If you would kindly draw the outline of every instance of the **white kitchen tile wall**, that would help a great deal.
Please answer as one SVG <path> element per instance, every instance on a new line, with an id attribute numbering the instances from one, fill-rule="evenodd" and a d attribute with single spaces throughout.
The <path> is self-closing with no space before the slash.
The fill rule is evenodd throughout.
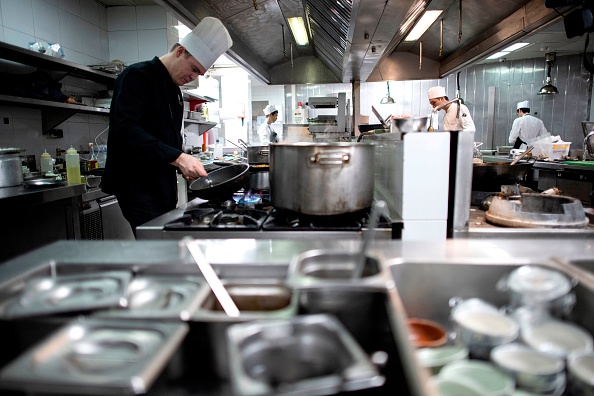
<path id="1" fill-rule="evenodd" d="M 13 29 L 6 27 L 3 28 L 4 37 L 4 41 L 10 44 L 21 47 L 27 47 L 29 42 L 35 41 L 35 37 L 31 35 L 23 33 Z"/>
<path id="2" fill-rule="evenodd" d="M 109 54 L 112 59 L 116 59 L 122 61 L 127 65 L 139 61 L 138 40 L 138 33 L 135 29 L 134 31 L 108 31 L 109 43 Z"/>
<path id="3" fill-rule="evenodd" d="M 81 22 L 82 27 L 81 34 L 83 38 L 83 53 L 94 58 L 99 59 L 101 58 L 102 51 L 101 44 L 101 35 L 99 27 L 91 23 L 86 21 Z"/>
<path id="4" fill-rule="evenodd" d="M 81 15 L 81 0 L 58 0 L 58 7 L 76 16 L 80 17 Z"/>
<path id="5" fill-rule="evenodd" d="M 67 49 L 69 49 L 83 53 L 83 38 L 81 33 L 82 29 L 82 20 L 78 17 L 64 10 L 59 11 L 61 37 L 60 45 L 64 48 L 67 60 L 68 58 Z"/>
<path id="6" fill-rule="evenodd" d="M 28 35 L 34 35 L 33 13 L 32 0 L 22 0 L 18 1 L 10 0 L 0 0 L 0 6 L 2 7 L 3 19 L 3 26 Z"/>
<path id="7" fill-rule="evenodd" d="M 164 9 L 160 6 L 138 6 L 140 7 L 135 7 L 136 11 L 137 21 L 137 30 L 150 29 L 167 29 L 167 20 L 168 22 L 167 14 Z"/>
<path id="8" fill-rule="evenodd" d="M 59 8 L 43 0 L 33 0 L 33 17 L 35 32 L 35 36 L 40 40 L 56 43 L 60 43 L 60 31 Z"/>
<path id="9" fill-rule="evenodd" d="M 94 2 L 84 1 L 80 2 L 81 15 L 80 15 L 82 19 L 93 24 L 94 25 L 100 27 L 100 16 L 99 9 L 102 8 L 98 3 Z"/>
<path id="10" fill-rule="evenodd" d="M 167 44 L 167 30 L 163 28 L 164 29 L 138 30 L 138 60 L 146 60 L 151 59 L 155 56 L 160 56 L 168 52 Z"/>
<path id="11" fill-rule="evenodd" d="M 111 7 L 107 9 L 108 31 L 119 31 L 126 30 L 131 31 L 137 29 L 136 7 Z"/>

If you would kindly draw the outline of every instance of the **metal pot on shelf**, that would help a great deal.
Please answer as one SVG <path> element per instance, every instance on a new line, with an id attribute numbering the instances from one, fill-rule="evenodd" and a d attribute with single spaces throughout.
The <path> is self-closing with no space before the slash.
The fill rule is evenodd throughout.
<path id="1" fill-rule="evenodd" d="M 19 185 L 23 183 L 23 177 L 22 162 L 19 153 L 25 151 L 24 149 L 12 148 L 0 148 L 0 187 L 7 187 Z"/>
<path id="2" fill-rule="evenodd" d="M 270 145 L 270 190 L 272 203 L 275 207 L 308 215 L 320 215 L 325 216 L 350 213 L 370 208 L 373 202 L 374 188 L 374 145 L 370 143 L 276 143 Z"/>

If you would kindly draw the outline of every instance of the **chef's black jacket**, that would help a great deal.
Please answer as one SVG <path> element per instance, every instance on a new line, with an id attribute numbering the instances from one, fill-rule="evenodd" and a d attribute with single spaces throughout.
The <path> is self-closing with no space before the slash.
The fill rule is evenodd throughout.
<path id="1" fill-rule="evenodd" d="M 176 167 L 170 165 L 182 152 L 182 140 L 181 127 L 183 115 L 183 102 L 181 92 L 160 60 L 156 57 L 151 60 L 130 65 L 120 74 L 115 83 L 109 119 L 110 123 L 108 138 L 106 166 L 102 181 L 102 192 L 113 194 L 129 203 L 138 199 L 143 200 L 149 199 L 157 212 L 164 213 L 175 208 L 177 201 L 177 186 Z"/>

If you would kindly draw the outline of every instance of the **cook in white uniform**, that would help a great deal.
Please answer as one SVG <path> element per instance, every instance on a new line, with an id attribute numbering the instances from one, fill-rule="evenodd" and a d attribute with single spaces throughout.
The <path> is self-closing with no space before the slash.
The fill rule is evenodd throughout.
<path id="1" fill-rule="evenodd" d="M 278 111 L 275 105 L 267 105 L 263 111 L 266 117 L 265 122 L 259 127 L 258 132 L 260 143 L 263 145 L 267 145 L 270 143 L 277 143 L 279 140 L 278 135 L 273 129 L 272 125 L 277 119 L 278 115 Z"/>
<path id="2" fill-rule="evenodd" d="M 443 129 L 447 131 L 470 131 L 475 132 L 476 128 L 471 116 L 469 110 L 465 105 L 458 102 L 454 102 L 445 106 L 441 110 L 446 111 L 443 120 Z M 433 108 L 435 108 L 449 101 L 444 87 L 440 86 L 436 86 L 428 89 L 428 96 L 429 102 Z M 460 118 L 457 117 L 458 110 L 458 106 L 460 106 Z"/>
<path id="3" fill-rule="evenodd" d="M 513 148 L 518 149 L 524 143 L 528 145 L 539 137 L 551 135 L 546 129 L 542 120 L 529 114 L 530 112 L 530 105 L 528 101 L 517 102 L 517 111 L 516 111 L 518 118 L 513 122 L 509 137 L 509 143 L 514 145 Z"/>

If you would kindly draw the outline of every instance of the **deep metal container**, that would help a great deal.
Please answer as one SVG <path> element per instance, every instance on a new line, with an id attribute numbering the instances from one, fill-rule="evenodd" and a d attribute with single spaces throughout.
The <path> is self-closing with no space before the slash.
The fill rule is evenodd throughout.
<path id="1" fill-rule="evenodd" d="M 270 187 L 272 204 L 277 208 L 309 215 L 333 215 L 350 213 L 372 207 L 374 191 L 374 146 L 370 143 L 278 143 L 270 145 Z"/>
<path id="2" fill-rule="evenodd" d="M 17 151 L 13 153 L 12 152 L 2 153 L 0 151 L 0 187 L 7 187 L 19 185 L 23 183 L 22 163 Z"/>
<path id="3" fill-rule="evenodd" d="M 262 146 L 247 146 L 247 158 L 249 164 L 269 164 L 269 145 L 264 145 Z"/>

